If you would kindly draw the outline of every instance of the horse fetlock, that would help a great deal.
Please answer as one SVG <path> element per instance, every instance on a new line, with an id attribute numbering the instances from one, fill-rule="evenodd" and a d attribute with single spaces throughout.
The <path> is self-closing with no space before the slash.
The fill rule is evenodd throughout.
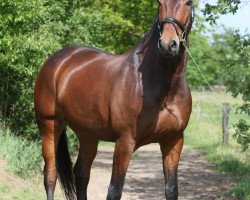
<path id="1" fill-rule="evenodd" d="M 171 186 L 167 185 L 165 189 L 165 194 L 166 200 L 177 200 L 178 198 L 178 188 L 175 186 Z"/>
<path id="2" fill-rule="evenodd" d="M 120 200 L 122 195 L 121 193 L 109 192 L 107 196 L 107 200 Z"/>
<path id="3" fill-rule="evenodd" d="M 47 200 L 53 200 L 54 196 L 53 198 L 54 194 L 55 186 L 55 181 L 52 181 L 44 180 L 44 185 L 47 195 Z"/>
<path id="4" fill-rule="evenodd" d="M 109 188 L 108 195 L 107 196 L 107 200 L 120 200 L 122 195 L 122 191 L 114 188 Z"/>

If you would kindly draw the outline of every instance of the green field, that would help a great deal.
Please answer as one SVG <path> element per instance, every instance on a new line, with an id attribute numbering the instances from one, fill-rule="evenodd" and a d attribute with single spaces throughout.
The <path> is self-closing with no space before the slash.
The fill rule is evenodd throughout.
<path id="1" fill-rule="evenodd" d="M 243 153 L 242 153 L 240 147 L 233 138 L 232 136 L 234 132 L 233 122 L 236 123 L 239 118 L 250 120 L 248 115 L 244 115 L 236 114 L 236 105 L 241 103 L 241 100 L 232 98 L 229 94 L 221 93 L 215 93 L 222 103 L 229 103 L 231 108 L 229 122 L 229 145 L 225 147 L 222 144 L 222 105 L 217 99 L 215 95 L 209 92 L 193 92 L 193 112 L 188 126 L 185 132 L 185 144 L 201 150 L 210 162 L 214 163 L 219 171 L 228 172 L 232 173 L 237 181 L 237 185 L 231 190 L 231 195 L 242 197 L 246 199 L 250 199 L 250 149 Z"/>

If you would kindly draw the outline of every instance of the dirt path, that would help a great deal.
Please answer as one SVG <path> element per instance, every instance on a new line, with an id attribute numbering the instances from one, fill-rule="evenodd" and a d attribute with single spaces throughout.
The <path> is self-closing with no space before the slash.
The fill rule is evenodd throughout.
<path id="1" fill-rule="evenodd" d="M 186 200 L 190 199 L 194 200 L 209 199 L 209 200 L 216 199 L 234 199 L 224 195 L 234 184 L 232 178 L 226 174 L 215 172 L 213 166 L 206 161 L 200 153 L 192 149 L 186 147 L 183 152 L 179 169 L 179 200 Z M 161 157 L 159 147 L 160 146 L 152 144 L 141 148 L 136 154 L 135 159 L 132 160 L 128 171 L 122 200 L 164 200 L 164 182 L 162 170 Z M 91 178 L 88 192 L 90 200 L 104 200 L 106 196 L 111 174 L 111 170 L 112 154 L 113 148 L 109 147 L 100 147 L 99 152 L 93 166 L 91 174 Z"/>
<path id="2" fill-rule="evenodd" d="M 236 199 L 226 196 L 225 194 L 234 184 L 233 179 L 227 174 L 219 173 L 214 171 L 214 167 L 206 161 L 200 153 L 190 148 L 185 147 L 183 152 L 179 169 L 179 200 L 211 200 L 224 199 L 229 200 Z M 164 182 L 162 170 L 161 158 L 159 146 L 154 144 L 143 147 L 136 152 L 136 154 L 131 162 L 126 178 L 125 188 L 123 193 L 122 200 L 164 200 Z M 43 188 L 42 177 L 38 176 L 35 181 L 29 182 L 4 171 L 3 163 L 0 159 L 0 186 L 9 185 L 5 193 L 1 193 L 1 186 L 0 188 L 0 192 L 5 198 L 0 197 L 0 199 L 8 200 L 15 199 L 41 200 L 45 198 L 45 193 Z M 91 178 L 88 190 L 88 200 L 105 200 L 111 175 L 112 161 L 113 147 L 100 146 L 99 149 L 98 154 L 94 162 L 91 173 Z M 55 200 L 63 200 L 59 186 L 57 186 Z M 19 199 L 15 197 L 19 195 Z"/>

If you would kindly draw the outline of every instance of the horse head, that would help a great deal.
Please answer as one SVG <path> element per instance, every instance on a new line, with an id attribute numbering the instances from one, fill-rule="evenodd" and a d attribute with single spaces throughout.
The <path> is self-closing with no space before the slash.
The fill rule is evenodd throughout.
<path id="1" fill-rule="evenodd" d="M 162 55 L 165 57 L 174 57 L 180 55 L 180 47 L 183 43 L 185 45 L 188 35 L 191 29 L 194 17 L 194 6 L 192 0 L 158 0 L 159 5 L 158 10 L 158 26 L 160 37 L 158 42 L 158 46 Z"/>

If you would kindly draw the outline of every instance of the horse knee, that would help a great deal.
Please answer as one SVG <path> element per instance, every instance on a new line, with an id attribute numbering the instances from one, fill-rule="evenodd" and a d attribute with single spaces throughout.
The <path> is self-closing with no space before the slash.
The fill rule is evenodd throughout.
<path id="1" fill-rule="evenodd" d="M 166 200 L 177 200 L 178 198 L 178 188 L 174 187 L 166 186 L 165 190 L 165 194 Z"/>
<path id="2" fill-rule="evenodd" d="M 114 189 L 112 189 L 108 191 L 107 200 L 120 200 L 122 195 L 122 192 Z"/>

